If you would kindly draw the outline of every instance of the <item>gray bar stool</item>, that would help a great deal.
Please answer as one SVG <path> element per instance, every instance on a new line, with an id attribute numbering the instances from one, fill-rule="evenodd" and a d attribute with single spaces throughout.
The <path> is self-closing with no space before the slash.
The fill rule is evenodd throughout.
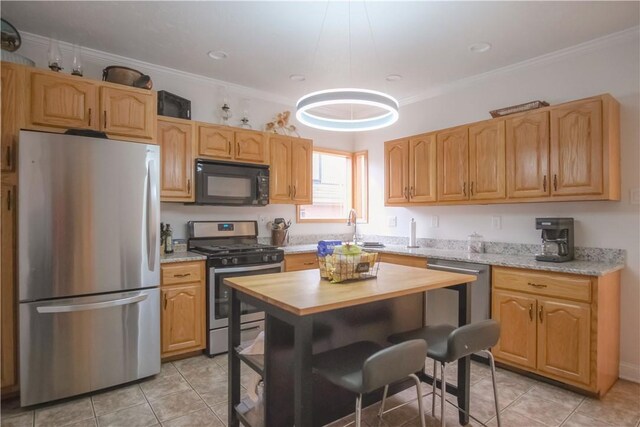
<path id="1" fill-rule="evenodd" d="M 437 376 L 437 367 L 436 362 L 440 362 L 441 370 L 441 388 L 440 392 L 441 402 L 441 426 L 445 426 L 444 412 L 446 389 L 446 364 L 453 362 L 477 352 L 484 352 L 489 356 L 492 378 L 497 422 L 499 427 L 501 426 L 495 374 L 495 361 L 489 349 L 498 342 L 500 334 L 500 327 L 498 322 L 494 320 L 485 320 L 457 328 L 448 324 L 428 326 L 414 330 L 389 336 L 388 340 L 392 343 L 399 343 L 417 339 L 424 339 L 428 345 L 427 357 L 434 359 L 432 416 L 435 416 L 435 403 Z M 473 420 L 480 421 L 468 414 Z"/>
<path id="2" fill-rule="evenodd" d="M 422 339 L 410 340 L 385 348 L 376 343 L 368 341 L 357 342 L 349 345 L 318 354 L 313 356 L 313 371 L 332 383 L 345 389 L 358 394 L 356 401 L 355 420 L 356 427 L 361 426 L 362 395 L 384 387 L 384 392 L 380 415 L 383 410 L 389 384 L 410 377 L 415 381 L 417 393 L 419 398 L 419 408 L 421 419 L 421 426 L 425 427 L 424 412 L 422 408 L 422 392 L 420 380 L 414 373 L 423 370 L 427 351 L 427 343 Z"/>

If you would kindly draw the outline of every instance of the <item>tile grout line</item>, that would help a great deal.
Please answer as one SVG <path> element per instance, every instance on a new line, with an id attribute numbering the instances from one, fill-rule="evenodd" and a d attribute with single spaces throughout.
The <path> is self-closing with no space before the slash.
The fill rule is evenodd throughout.
<path id="1" fill-rule="evenodd" d="M 89 397 L 92 409 L 92 410 L 94 417 L 95 425 L 98 427 L 99 427 L 98 422 L 97 416 L 95 408 L 93 399 L 93 395 L 92 395 Z"/>
<path id="2" fill-rule="evenodd" d="M 152 405 L 141 386 L 139 386 L 140 388 L 140 390 L 144 398 L 151 410 L 158 423 L 158 424 L 162 425 Z M 171 362 L 166 362 L 169 363 L 172 365 L 174 364 Z M 176 371 L 178 371 L 176 367 Z M 162 367 L 162 362 L 161 365 Z"/>

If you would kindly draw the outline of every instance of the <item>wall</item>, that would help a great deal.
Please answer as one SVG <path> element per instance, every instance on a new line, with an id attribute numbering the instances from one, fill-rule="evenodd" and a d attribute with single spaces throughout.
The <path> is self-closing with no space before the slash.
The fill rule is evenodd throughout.
<path id="1" fill-rule="evenodd" d="M 218 109 L 222 103 L 220 87 L 226 86 L 233 117 L 229 120 L 232 125 L 238 125 L 241 114 L 239 107 L 242 99 L 250 99 L 250 122 L 255 129 L 260 129 L 278 113 L 286 110 L 295 111 L 295 105 L 291 101 L 275 95 L 202 76 L 195 75 L 140 61 L 90 49 L 83 49 L 84 69 L 84 77 L 101 80 L 102 69 L 110 65 L 121 65 L 131 67 L 151 76 L 154 84 L 154 90 L 165 90 L 191 100 L 193 120 L 215 123 L 220 123 Z M 257 220 L 261 214 L 271 219 L 278 217 L 295 220 L 296 211 L 294 205 L 271 205 L 263 208 L 245 207 L 231 207 L 189 206 L 178 203 L 161 203 L 161 220 L 171 224 L 176 238 L 186 238 L 186 221 L 191 220 L 225 220 L 244 219 Z M 353 150 L 353 136 L 348 134 L 321 131 L 298 125 L 293 118 L 301 137 L 314 139 L 314 146 L 344 150 Z M 22 33 L 23 44 L 18 53 L 35 61 L 37 67 L 47 68 L 48 39 L 28 33 Z M 344 224 L 293 224 L 291 231 L 294 234 L 345 233 L 352 228 L 346 226 L 346 219 Z M 64 73 L 71 71 L 72 60 L 71 46 L 61 41 Z M 260 227 L 260 235 L 268 236 L 267 227 Z"/>
<path id="2" fill-rule="evenodd" d="M 640 297 L 639 206 L 630 203 L 630 189 L 639 187 L 639 82 L 640 44 L 637 29 L 632 31 L 575 49 L 486 75 L 435 92 L 433 97 L 402 107 L 399 122 L 392 128 L 358 135 L 356 139 L 356 149 L 369 149 L 370 188 L 377 189 L 370 194 L 371 222 L 362 229 L 371 233 L 407 236 L 409 218 L 416 218 L 418 237 L 464 239 L 474 231 L 483 235 L 485 239 L 505 242 L 538 243 L 540 236 L 534 225 L 534 218 L 544 216 L 568 216 L 576 219 L 576 245 L 627 249 L 627 266 L 622 274 L 621 305 L 621 375 L 640 381 Z M 383 141 L 489 118 L 488 110 L 538 99 L 555 104 L 607 92 L 611 94 L 621 103 L 622 200 L 618 202 L 585 202 L 443 207 L 385 208 L 383 200 L 384 175 L 383 166 Z M 491 216 L 501 216 L 502 229 L 492 229 Z M 387 222 L 389 216 L 397 216 L 398 228 L 388 227 Z M 439 228 L 430 228 L 432 216 L 439 216 Z"/>

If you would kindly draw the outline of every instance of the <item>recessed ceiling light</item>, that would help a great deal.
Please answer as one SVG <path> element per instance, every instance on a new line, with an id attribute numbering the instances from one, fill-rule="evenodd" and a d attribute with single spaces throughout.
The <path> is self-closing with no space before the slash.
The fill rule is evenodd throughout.
<path id="1" fill-rule="evenodd" d="M 478 42 L 480 43 L 475 43 L 470 45 L 468 48 L 470 52 L 477 53 L 483 53 L 488 51 L 492 48 L 491 44 L 484 42 Z"/>
<path id="2" fill-rule="evenodd" d="M 214 51 L 209 51 L 208 54 L 209 57 L 215 60 L 222 60 L 227 59 L 229 55 L 225 52 L 221 50 L 218 50 Z"/>
<path id="3" fill-rule="evenodd" d="M 387 76 L 386 77 L 385 79 L 390 82 L 401 81 L 403 78 L 404 77 L 398 74 L 391 74 Z"/>
<path id="4" fill-rule="evenodd" d="M 290 80 L 295 81 L 301 82 L 306 80 L 306 78 L 304 75 L 300 74 L 292 74 L 289 76 Z"/>

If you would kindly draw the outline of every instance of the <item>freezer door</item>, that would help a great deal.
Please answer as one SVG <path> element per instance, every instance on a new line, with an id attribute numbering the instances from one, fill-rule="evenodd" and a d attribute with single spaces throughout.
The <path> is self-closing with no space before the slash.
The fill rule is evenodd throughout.
<path id="1" fill-rule="evenodd" d="M 160 371 L 160 315 L 159 288 L 147 290 L 20 304 L 20 382 L 22 406 L 50 401 L 112 386 L 156 374 Z"/>
<path id="2" fill-rule="evenodd" d="M 41 132 L 20 131 L 18 248 L 19 264 L 19 301 L 29 301 L 131 290 L 159 285 L 159 146 L 152 145 Z"/>

